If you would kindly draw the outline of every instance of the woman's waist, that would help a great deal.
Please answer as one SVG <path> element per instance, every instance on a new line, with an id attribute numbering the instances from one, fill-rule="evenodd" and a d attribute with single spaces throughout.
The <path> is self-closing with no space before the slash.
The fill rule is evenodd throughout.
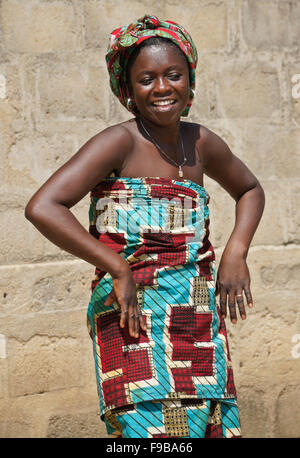
<path id="1" fill-rule="evenodd" d="M 90 233 L 102 243 L 110 248 L 117 253 L 130 264 L 134 264 L 141 263 L 145 261 L 154 262 L 167 262 L 168 259 L 174 262 L 177 258 L 179 264 L 199 261 L 206 258 L 214 255 L 214 249 L 208 237 L 209 233 L 208 230 L 203 238 L 195 237 L 195 232 L 185 233 L 154 233 L 133 237 L 127 234 L 99 233 L 90 231 Z"/>
<path id="2" fill-rule="evenodd" d="M 135 283 L 142 286 L 153 285 L 156 278 L 161 277 L 166 278 L 170 276 L 172 283 L 176 276 L 173 272 L 180 272 L 180 280 L 183 276 L 190 277 L 191 275 L 196 277 L 201 276 L 206 277 L 207 280 L 214 281 L 215 252 L 208 240 L 206 250 L 203 246 L 201 250 L 191 246 L 183 246 L 176 249 L 147 252 L 142 247 L 138 250 L 130 254 L 123 251 L 118 253 L 128 264 L 131 270 Z M 92 292 L 95 287 L 102 279 L 110 277 L 110 274 L 97 266 L 95 269 L 95 276 L 91 284 Z"/>

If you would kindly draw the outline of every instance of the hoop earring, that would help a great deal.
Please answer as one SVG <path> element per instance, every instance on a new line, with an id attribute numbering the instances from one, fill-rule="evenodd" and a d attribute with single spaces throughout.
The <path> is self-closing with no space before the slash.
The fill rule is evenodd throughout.
<path id="1" fill-rule="evenodd" d="M 133 102 L 131 98 L 129 97 L 127 100 L 126 106 L 129 111 L 130 109 L 133 105 Z"/>

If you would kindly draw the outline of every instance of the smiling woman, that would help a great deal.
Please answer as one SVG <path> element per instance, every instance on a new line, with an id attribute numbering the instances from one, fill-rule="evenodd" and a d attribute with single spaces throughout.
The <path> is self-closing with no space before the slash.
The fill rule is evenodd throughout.
<path id="1" fill-rule="evenodd" d="M 113 91 L 123 105 L 136 116 L 139 112 L 138 107 L 130 98 L 131 85 L 130 80 L 130 70 L 141 50 L 145 46 L 157 45 L 160 49 L 166 46 L 174 45 L 176 49 L 175 51 L 179 56 L 183 56 L 189 67 L 190 95 L 189 101 L 181 115 L 187 116 L 194 96 L 195 78 L 195 71 L 198 57 L 196 48 L 188 32 L 181 26 L 171 21 L 160 21 L 154 16 L 146 16 L 135 23 L 116 29 L 111 33 L 109 46 L 106 59 L 110 76 L 110 84 Z M 163 61 L 162 56 L 157 56 L 161 64 Z"/>
<path id="2" fill-rule="evenodd" d="M 154 122 L 164 125 L 168 125 L 170 121 L 176 122 L 187 105 L 189 101 L 190 92 L 189 75 L 189 71 L 185 57 L 178 47 L 171 42 L 166 46 L 166 39 L 158 40 L 156 37 L 154 43 L 151 38 L 148 45 L 141 45 L 133 63 L 131 63 L 128 75 L 130 83 L 129 88 L 130 99 L 139 111 L 139 116 L 144 119 L 150 119 Z"/>
<path id="3" fill-rule="evenodd" d="M 237 321 L 237 307 L 242 319 L 246 318 L 244 299 L 251 308 L 250 277 L 246 261 L 247 253 L 264 207 L 264 193 L 257 179 L 218 136 L 200 124 L 181 121 L 181 117 L 188 115 L 194 96 L 197 50 L 188 32 L 180 25 L 151 16 L 145 16 L 138 21 L 112 31 L 106 56 L 111 88 L 122 104 L 135 116 L 131 119 L 108 128 L 92 138 L 38 190 L 27 205 L 25 215 L 53 243 L 95 266 L 95 277 L 91 283 L 92 293 L 87 313 L 89 332 L 93 342 L 96 377 L 100 403 L 100 415 L 106 426 L 108 434 L 126 438 L 205 437 L 241 437 L 239 414 L 225 322 L 228 307 L 232 323 Z M 218 182 L 236 201 L 236 223 L 225 249 L 216 275 L 214 250 L 209 240 L 209 196 L 203 185 L 204 172 Z M 84 229 L 69 210 L 90 191 L 89 232 Z M 220 293 L 220 306 L 215 300 Z"/>
<path id="4" fill-rule="evenodd" d="M 185 54 L 181 50 L 178 46 L 168 39 L 161 37 L 154 37 L 142 42 L 139 46 L 134 49 L 129 58 L 126 68 L 126 82 L 127 82 L 130 94 L 132 94 L 131 73 L 132 67 L 141 51 L 146 47 L 152 47 L 153 58 L 155 58 L 155 53 L 158 64 L 165 62 L 161 53 L 167 47 L 171 48 L 173 51 L 181 61 L 178 69 L 178 64 L 176 65 L 176 60 L 171 61 L 170 66 L 166 66 L 164 74 L 174 81 L 177 81 L 185 72 L 187 74 L 191 85 L 189 68 L 189 64 Z M 156 71 L 152 65 L 148 70 L 146 66 L 137 77 L 140 78 L 142 84 L 150 84 Z M 162 100 L 160 104 L 164 104 Z M 184 66 L 184 69 L 181 67 Z"/>

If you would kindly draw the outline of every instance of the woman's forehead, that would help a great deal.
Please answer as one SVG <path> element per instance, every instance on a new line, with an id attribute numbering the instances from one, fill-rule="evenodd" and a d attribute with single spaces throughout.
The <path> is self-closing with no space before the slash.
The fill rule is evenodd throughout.
<path id="1" fill-rule="evenodd" d="M 176 45 L 162 43 L 158 45 L 152 45 L 146 46 L 141 49 L 132 66 L 132 70 L 136 70 L 142 67 L 147 67 L 147 69 L 152 66 L 156 67 L 159 66 L 165 67 L 167 65 L 178 66 L 182 67 L 184 65 L 186 66 L 186 70 L 189 71 L 188 64 L 185 55 L 181 52 L 180 48 Z"/>

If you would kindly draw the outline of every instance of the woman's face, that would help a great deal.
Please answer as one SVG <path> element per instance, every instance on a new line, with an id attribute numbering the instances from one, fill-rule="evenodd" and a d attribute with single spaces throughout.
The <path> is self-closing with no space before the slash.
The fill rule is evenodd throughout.
<path id="1" fill-rule="evenodd" d="M 153 45 L 142 48 L 131 68 L 130 74 L 131 86 L 131 95 L 137 106 L 142 117 L 156 124 L 163 126 L 171 125 L 179 120 L 182 113 L 188 102 L 190 93 L 189 70 L 185 56 L 180 54 L 180 50 L 168 45 Z"/>

